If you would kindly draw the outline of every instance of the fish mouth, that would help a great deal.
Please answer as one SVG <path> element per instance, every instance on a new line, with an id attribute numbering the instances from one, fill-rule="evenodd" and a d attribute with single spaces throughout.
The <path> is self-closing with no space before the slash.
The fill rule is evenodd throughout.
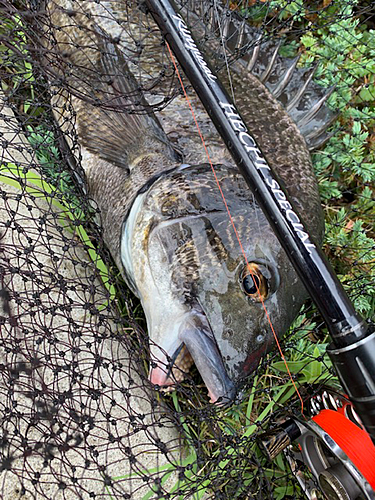
<path id="1" fill-rule="evenodd" d="M 189 370 L 194 362 L 207 388 L 212 403 L 221 404 L 225 404 L 233 400 L 236 395 L 236 390 L 235 386 L 229 377 L 225 368 L 220 352 L 218 348 L 211 328 L 205 315 L 201 313 L 187 314 L 187 316 L 180 326 L 178 333 L 179 347 L 169 354 L 169 363 L 164 363 L 153 360 L 149 378 L 152 384 L 157 385 L 162 388 L 168 388 L 183 380 L 185 375 Z"/>

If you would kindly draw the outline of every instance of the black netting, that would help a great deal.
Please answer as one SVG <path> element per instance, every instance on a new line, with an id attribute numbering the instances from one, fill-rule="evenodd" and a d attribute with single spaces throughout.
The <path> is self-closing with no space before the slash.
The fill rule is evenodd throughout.
<path id="1" fill-rule="evenodd" d="M 1 278 L 0 353 L 0 496 L 5 499 L 98 499 L 209 498 L 226 499 L 305 498 L 302 485 L 310 480 L 308 468 L 286 452 L 270 463 L 259 447 L 259 434 L 292 415 L 301 416 L 301 403 L 277 349 L 263 355 L 259 367 L 242 383 L 236 401 L 224 406 L 211 404 L 200 374 L 194 366 L 183 376 L 184 367 L 174 368 L 172 375 L 179 381 L 173 390 L 161 391 L 149 384 L 150 342 L 142 306 L 122 278 L 118 244 L 121 225 L 141 185 L 170 165 L 145 166 L 137 148 L 151 153 L 172 155 L 175 163 L 193 164 L 207 161 L 165 43 L 142 1 L 18 1 L 0 3 L 0 147 L 0 274 Z M 374 178 L 375 174 L 375 32 L 373 3 L 359 0 L 286 1 L 244 1 L 180 0 L 177 6 L 240 109 L 248 89 L 243 75 L 255 74 L 285 107 L 303 133 L 311 153 L 326 219 L 324 249 L 359 312 L 374 320 L 375 296 Z M 327 329 L 309 299 L 280 343 L 308 414 L 311 400 L 327 388 L 341 392 L 325 349 L 328 343 Z M 232 161 L 187 80 L 183 78 L 214 163 Z M 145 119 L 149 130 L 155 130 L 154 113 L 165 131 L 157 141 L 141 128 Z M 131 186 L 126 178 L 139 165 L 145 169 Z M 93 187 L 89 184 L 98 165 L 100 182 Z M 115 198 L 125 188 L 128 197 L 126 201 Z M 172 307 L 166 292 L 165 311 Z M 118 74 L 133 74 L 122 81 Z M 181 289 L 187 286 L 182 275 Z"/>

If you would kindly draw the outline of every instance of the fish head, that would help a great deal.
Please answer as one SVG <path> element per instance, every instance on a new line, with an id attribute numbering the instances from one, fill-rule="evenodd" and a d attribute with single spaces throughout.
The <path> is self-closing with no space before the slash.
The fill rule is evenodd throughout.
<path id="1" fill-rule="evenodd" d="M 217 281 L 202 278 L 197 295 L 199 304 L 211 326 L 227 375 L 235 383 L 237 390 L 249 374 L 256 370 L 262 357 L 275 345 L 275 338 L 281 337 L 288 329 L 307 296 L 293 268 L 267 222 L 259 212 L 256 221 L 262 221 L 263 227 L 260 231 L 254 230 L 248 240 L 242 237 L 240 225 L 236 225 L 242 244 L 242 249 L 231 248 L 232 266 L 223 263 L 216 271 Z M 218 398 L 220 393 L 210 390 Z"/>
<path id="2" fill-rule="evenodd" d="M 188 370 L 190 356 L 196 365 L 206 385 L 212 401 L 232 400 L 246 377 L 257 368 L 260 360 L 274 344 L 274 335 L 281 337 L 289 327 L 306 297 L 306 293 L 291 264 L 265 217 L 241 176 L 235 171 L 217 167 L 231 219 L 210 171 L 182 172 L 174 178 L 160 179 L 141 201 L 132 236 L 128 230 L 128 240 L 132 242 L 132 258 L 128 252 L 136 288 L 146 314 L 151 346 L 151 360 L 150 379 L 153 384 L 168 386 L 183 378 L 184 371 Z"/>

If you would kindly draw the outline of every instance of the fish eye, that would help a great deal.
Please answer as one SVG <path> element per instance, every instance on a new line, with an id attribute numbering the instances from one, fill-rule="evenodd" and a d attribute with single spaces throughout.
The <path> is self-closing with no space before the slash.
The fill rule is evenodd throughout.
<path id="1" fill-rule="evenodd" d="M 256 293 L 259 288 L 260 284 L 260 280 L 259 280 L 258 276 L 254 275 L 252 276 L 249 274 L 243 278 L 242 285 L 244 290 L 247 295 L 252 295 Z"/>
<path id="2" fill-rule="evenodd" d="M 261 268 L 262 267 L 255 263 L 250 263 L 247 265 L 245 265 L 240 276 L 240 282 L 243 292 L 248 296 L 257 301 L 261 301 L 267 298 L 269 290 L 268 280 L 262 272 Z"/>

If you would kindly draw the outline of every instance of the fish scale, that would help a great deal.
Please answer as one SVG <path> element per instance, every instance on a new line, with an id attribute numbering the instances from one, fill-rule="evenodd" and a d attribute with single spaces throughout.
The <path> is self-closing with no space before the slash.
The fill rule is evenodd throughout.
<path id="1" fill-rule="evenodd" d="M 335 120 L 337 115 L 325 105 L 333 89 L 326 90 L 312 80 L 317 67 L 307 68 L 298 68 L 299 55 L 293 58 L 280 57 L 279 50 L 282 44 L 282 38 L 266 36 L 262 29 L 252 26 L 234 10 L 229 8 L 227 4 L 213 0 L 199 1 L 200 7 L 192 0 L 183 1 L 177 0 L 182 12 L 189 21 L 193 32 L 199 33 L 199 39 L 207 39 L 207 33 L 217 32 L 216 38 L 208 35 L 208 41 L 217 48 L 211 52 L 211 63 L 223 67 L 222 44 L 227 50 L 227 55 L 230 62 L 237 60 L 246 70 L 258 78 L 288 111 L 293 120 L 297 123 L 306 140 L 310 150 L 321 147 L 330 136 L 327 132 L 328 126 Z M 303 128 L 299 122 L 306 119 Z M 220 38 L 222 45 L 217 43 Z"/>
<path id="2" fill-rule="evenodd" d="M 303 86 L 305 75 L 311 73 L 311 69 L 294 69 L 295 75 L 288 80 L 288 84 L 278 99 L 271 94 L 277 84 L 269 83 L 268 88 L 259 84 L 258 76 L 265 72 L 273 55 L 277 58 L 271 73 L 276 82 L 281 81 L 277 73 L 285 74 L 293 63 L 290 59 L 282 58 L 274 50 L 279 44 L 274 42 L 254 43 L 260 37 L 260 30 L 247 25 L 243 30 L 243 46 L 248 48 L 237 61 L 231 61 L 231 79 L 236 91 L 236 103 L 252 134 L 269 163 L 281 180 L 281 184 L 288 187 L 288 194 L 304 219 L 313 218 L 310 228 L 313 236 L 321 242 L 323 234 L 323 217 L 317 185 L 315 177 L 311 175 L 312 167 L 310 155 L 303 136 L 294 121 L 304 115 L 312 108 L 307 102 L 325 99 L 330 95 L 325 90 L 310 80 L 310 84 L 298 101 L 298 105 L 291 108 L 292 116 L 286 113 L 282 105 L 287 106 L 295 95 L 298 87 Z M 227 37 L 228 50 L 233 50 L 237 46 L 234 40 L 243 24 L 233 12 L 216 2 L 199 2 L 203 6 L 199 11 L 197 3 L 179 1 L 176 5 L 183 6 L 182 12 L 190 23 L 197 39 L 206 39 L 204 44 L 205 52 L 212 63 L 217 65 L 217 55 L 222 53 L 220 38 L 212 36 L 212 32 L 218 31 L 218 25 L 214 11 L 214 7 L 218 10 L 218 14 L 228 20 L 232 35 Z M 183 161 L 198 163 L 207 161 L 191 112 L 183 98 L 178 98 L 158 114 L 165 130 L 182 130 L 188 124 L 189 132 L 179 133 L 178 142 L 181 150 L 187 154 Z M 214 163 L 230 163 L 231 159 L 217 132 L 196 95 L 192 93 L 190 97 L 212 159 Z M 327 107 L 321 107 L 317 122 L 325 130 L 335 115 Z M 154 25 L 150 15 L 145 22 L 146 15 L 128 6 L 126 20 L 133 15 L 135 19 L 143 19 L 139 25 Z M 220 78 L 229 90 L 227 69 L 221 62 Z M 259 47 L 251 74 L 245 61 L 251 60 L 252 52 Z M 309 122 L 302 131 L 308 135 L 316 125 Z M 148 60 L 159 62 L 154 50 L 148 52 Z M 307 199 L 301 204 L 302 192 L 306 193 Z M 202 21 L 201 17 L 208 22 L 208 28 Z M 118 11 L 123 13 L 123 7 L 119 6 Z M 204 36 L 210 29 L 210 37 Z M 154 45 L 161 44 L 155 38 Z M 311 137 L 312 141 L 316 142 L 316 137 Z M 148 47 L 153 43 L 150 39 Z M 230 11 L 231 17 L 226 15 Z"/>
<path id="3" fill-rule="evenodd" d="M 273 345 L 273 337 L 262 300 L 279 336 L 284 334 L 297 314 L 306 297 L 306 292 L 267 221 L 195 95 L 191 96 L 215 162 L 215 169 L 252 272 L 257 276 L 261 298 L 256 291 L 211 169 L 195 128 L 191 129 L 192 117 L 185 102 L 178 96 L 156 117 L 147 101 L 151 94 L 146 88 L 160 67 L 160 37 L 149 16 L 137 10 L 134 3 L 59 1 L 58 5 L 77 10 L 75 16 L 49 6 L 53 23 L 62 28 L 54 33 L 64 52 L 62 66 L 68 63 L 72 68 L 66 76 L 73 91 L 70 97 L 75 112 L 78 139 L 81 144 L 89 194 L 100 208 L 104 240 L 130 287 L 139 298 L 145 312 L 150 340 L 150 381 L 160 386 L 168 386 L 174 383 L 171 361 L 177 362 L 177 367 L 187 365 L 187 352 L 191 355 L 208 389 L 212 400 L 231 399 L 246 376 L 257 367 L 261 358 Z M 232 63 L 232 81 L 235 85 L 238 106 L 267 159 L 286 187 L 292 199 L 308 222 L 309 231 L 320 243 L 323 231 L 323 220 L 317 187 L 306 142 L 291 117 L 269 90 L 239 60 Z M 140 68 L 148 74 L 141 93 L 135 73 L 138 56 Z M 64 115 L 62 94 L 54 102 L 58 122 Z M 208 55 L 215 56 L 218 42 L 213 39 L 205 44 Z M 122 22 L 101 22 L 109 12 L 122 17 Z M 74 37 L 79 40 L 79 50 L 64 43 Z M 144 39 L 144 46 L 133 46 L 136 35 Z M 89 93 L 90 87 L 94 88 L 97 102 L 90 102 Z M 176 141 L 173 145 L 167 136 L 174 132 Z"/>

